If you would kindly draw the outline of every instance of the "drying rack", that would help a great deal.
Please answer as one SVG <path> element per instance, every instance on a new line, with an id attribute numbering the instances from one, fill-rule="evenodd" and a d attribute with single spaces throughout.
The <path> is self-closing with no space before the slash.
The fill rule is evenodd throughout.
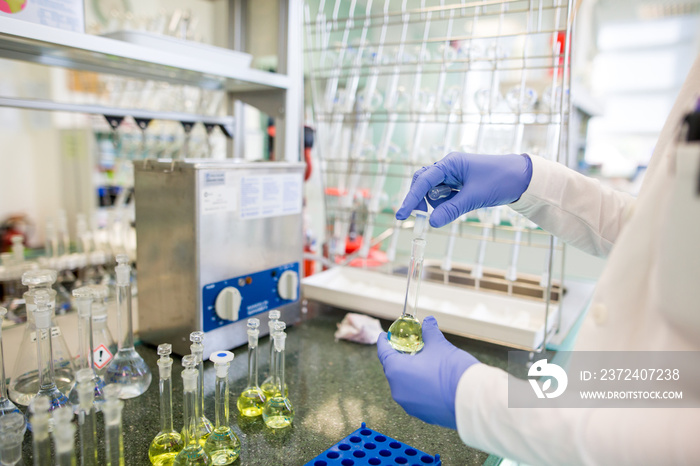
<path id="1" fill-rule="evenodd" d="M 573 0 L 528 0 L 431 1 L 385 0 L 307 0 L 304 11 L 306 72 L 310 84 L 324 192 L 328 241 L 325 252 L 331 261 L 348 267 L 405 276 L 412 222 L 396 222 L 394 215 L 410 186 L 413 173 L 422 166 L 429 165 L 453 151 L 491 154 L 522 153 L 565 162 L 571 100 L 569 96 L 573 8 Z M 470 212 L 450 225 L 429 231 L 424 280 L 485 293 L 494 293 L 542 303 L 543 339 L 533 345 L 522 345 L 465 331 L 456 332 L 512 346 L 540 350 L 546 346 L 549 337 L 560 330 L 564 294 L 564 244 L 509 208 L 501 207 Z M 530 257 L 541 256 L 541 270 L 526 272 L 518 270 L 518 258 L 525 253 Z M 495 243 L 508 250 L 508 264 L 490 264 L 488 251 Z M 476 248 L 475 260 L 456 259 L 455 250 Z"/>

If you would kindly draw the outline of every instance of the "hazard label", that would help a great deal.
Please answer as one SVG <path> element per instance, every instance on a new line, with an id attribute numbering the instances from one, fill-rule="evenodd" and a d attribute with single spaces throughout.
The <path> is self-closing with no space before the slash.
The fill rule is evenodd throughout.
<path id="1" fill-rule="evenodd" d="M 101 369 L 105 367 L 111 360 L 113 356 L 109 349 L 104 345 L 102 344 L 94 349 L 93 356 L 93 361 L 94 365 L 97 369 Z"/>

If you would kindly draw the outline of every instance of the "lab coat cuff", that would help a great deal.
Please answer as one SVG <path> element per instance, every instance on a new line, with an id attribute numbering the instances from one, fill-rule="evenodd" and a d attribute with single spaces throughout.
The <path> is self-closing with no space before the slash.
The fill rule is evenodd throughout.
<path id="1" fill-rule="evenodd" d="M 539 156 L 529 156 L 532 164 L 532 177 L 528 187 L 518 200 L 508 205 L 514 210 L 520 212 L 527 209 L 540 202 L 546 197 L 548 187 L 548 181 L 552 181 L 551 173 L 556 167 L 557 163 L 549 161 Z"/>

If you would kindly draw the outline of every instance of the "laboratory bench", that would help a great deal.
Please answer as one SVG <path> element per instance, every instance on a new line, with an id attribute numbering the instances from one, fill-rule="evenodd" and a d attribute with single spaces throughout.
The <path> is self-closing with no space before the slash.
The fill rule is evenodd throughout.
<path id="1" fill-rule="evenodd" d="M 303 465 L 365 423 L 372 429 L 432 455 L 440 454 L 444 465 L 483 465 L 487 460 L 488 454 L 464 445 L 455 431 L 427 424 L 406 414 L 391 397 L 390 389 L 376 354 L 376 346 L 334 340 L 334 332 L 347 311 L 309 302 L 301 322 L 287 328 L 286 361 L 285 375 L 295 412 L 293 427 L 277 431 L 266 428 L 261 418 L 252 421 L 241 419 L 235 406 L 237 395 L 245 388 L 247 380 L 247 350 L 245 346 L 236 349 L 230 372 L 231 390 L 231 422 L 242 443 L 242 453 L 236 465 Z M 125 465 L 148 465 L 148 445 L 159 430 L 159 392 L 156 347 L 138 344 L 137 349 L 151 369 L 153 378 L 147 392 L 139 397 L 125 401 L 123 416 Z M 450 335 L 445 335 L 453 344 L 470 352 L 483 363 L 506 368 L 508 348 Z M 182 426 L 182 386 L 180 357 L 173 355 L 175 359 L 173 374 L 173 408 L 175 428 Z M 205 410 L 208 418 L 214 421 L 214 388 L 215 376 L 213 364 L 207 361 L 205 365 Z M 260 381 L 266 376 L 269 356 L 268 338 L 264 337 L 259 345 Z M 104 442 L 102 413 L 98 413 L 98 446 L 100 450 L 100 464 L 104 464 Z M 31 435 L 26 433 L 23 448 L 23 458 L 26 464 L 32 464 Z M 383 328 L 388 329 L 390 322 L 382 321 Z"/>

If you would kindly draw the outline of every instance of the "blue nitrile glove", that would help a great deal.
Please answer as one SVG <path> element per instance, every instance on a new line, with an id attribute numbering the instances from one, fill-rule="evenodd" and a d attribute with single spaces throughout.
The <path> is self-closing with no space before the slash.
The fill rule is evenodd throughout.
<path id="1" fill-rule="evenodd" d="M 377 344 L 378 356 L 390 386 L 393 399 L 409 414 L 431 424 L 435 424 L 456 430 L 455 401 L 457 386 L 462 374 L 472 365 L 479 362 L 474 356 L 457 348 L 445 339 L 434 317 L 430 316 L 424 319 L 422 330 L 424 346 L 421 351 L 413 355 L 398 352 L 391 347 L 384 332 L 380 334 Z"/>
<path id="2" fill-rule="evenodd" d="M 401 207 L 396 214 L 397 220 L 405 220 L 414 209 L 426 210 L 425 197 L 430 189 L 441 184 L 445 184 L 460 191 L 451 193 L 448 197 L 436 201 L 428 200 L 435 210 L 431 214 L 429 222 L 432 227 L 439 228 L 455 220 L 463 214 L 476 209 L 512 203 L 519 199 L 528 187 L 532 177 L 532 162 L 527 154 L 493 155 L 484 155 L 453 152 L 429 167 L 423 167 L 414 174 L 411 187 Z"/>

